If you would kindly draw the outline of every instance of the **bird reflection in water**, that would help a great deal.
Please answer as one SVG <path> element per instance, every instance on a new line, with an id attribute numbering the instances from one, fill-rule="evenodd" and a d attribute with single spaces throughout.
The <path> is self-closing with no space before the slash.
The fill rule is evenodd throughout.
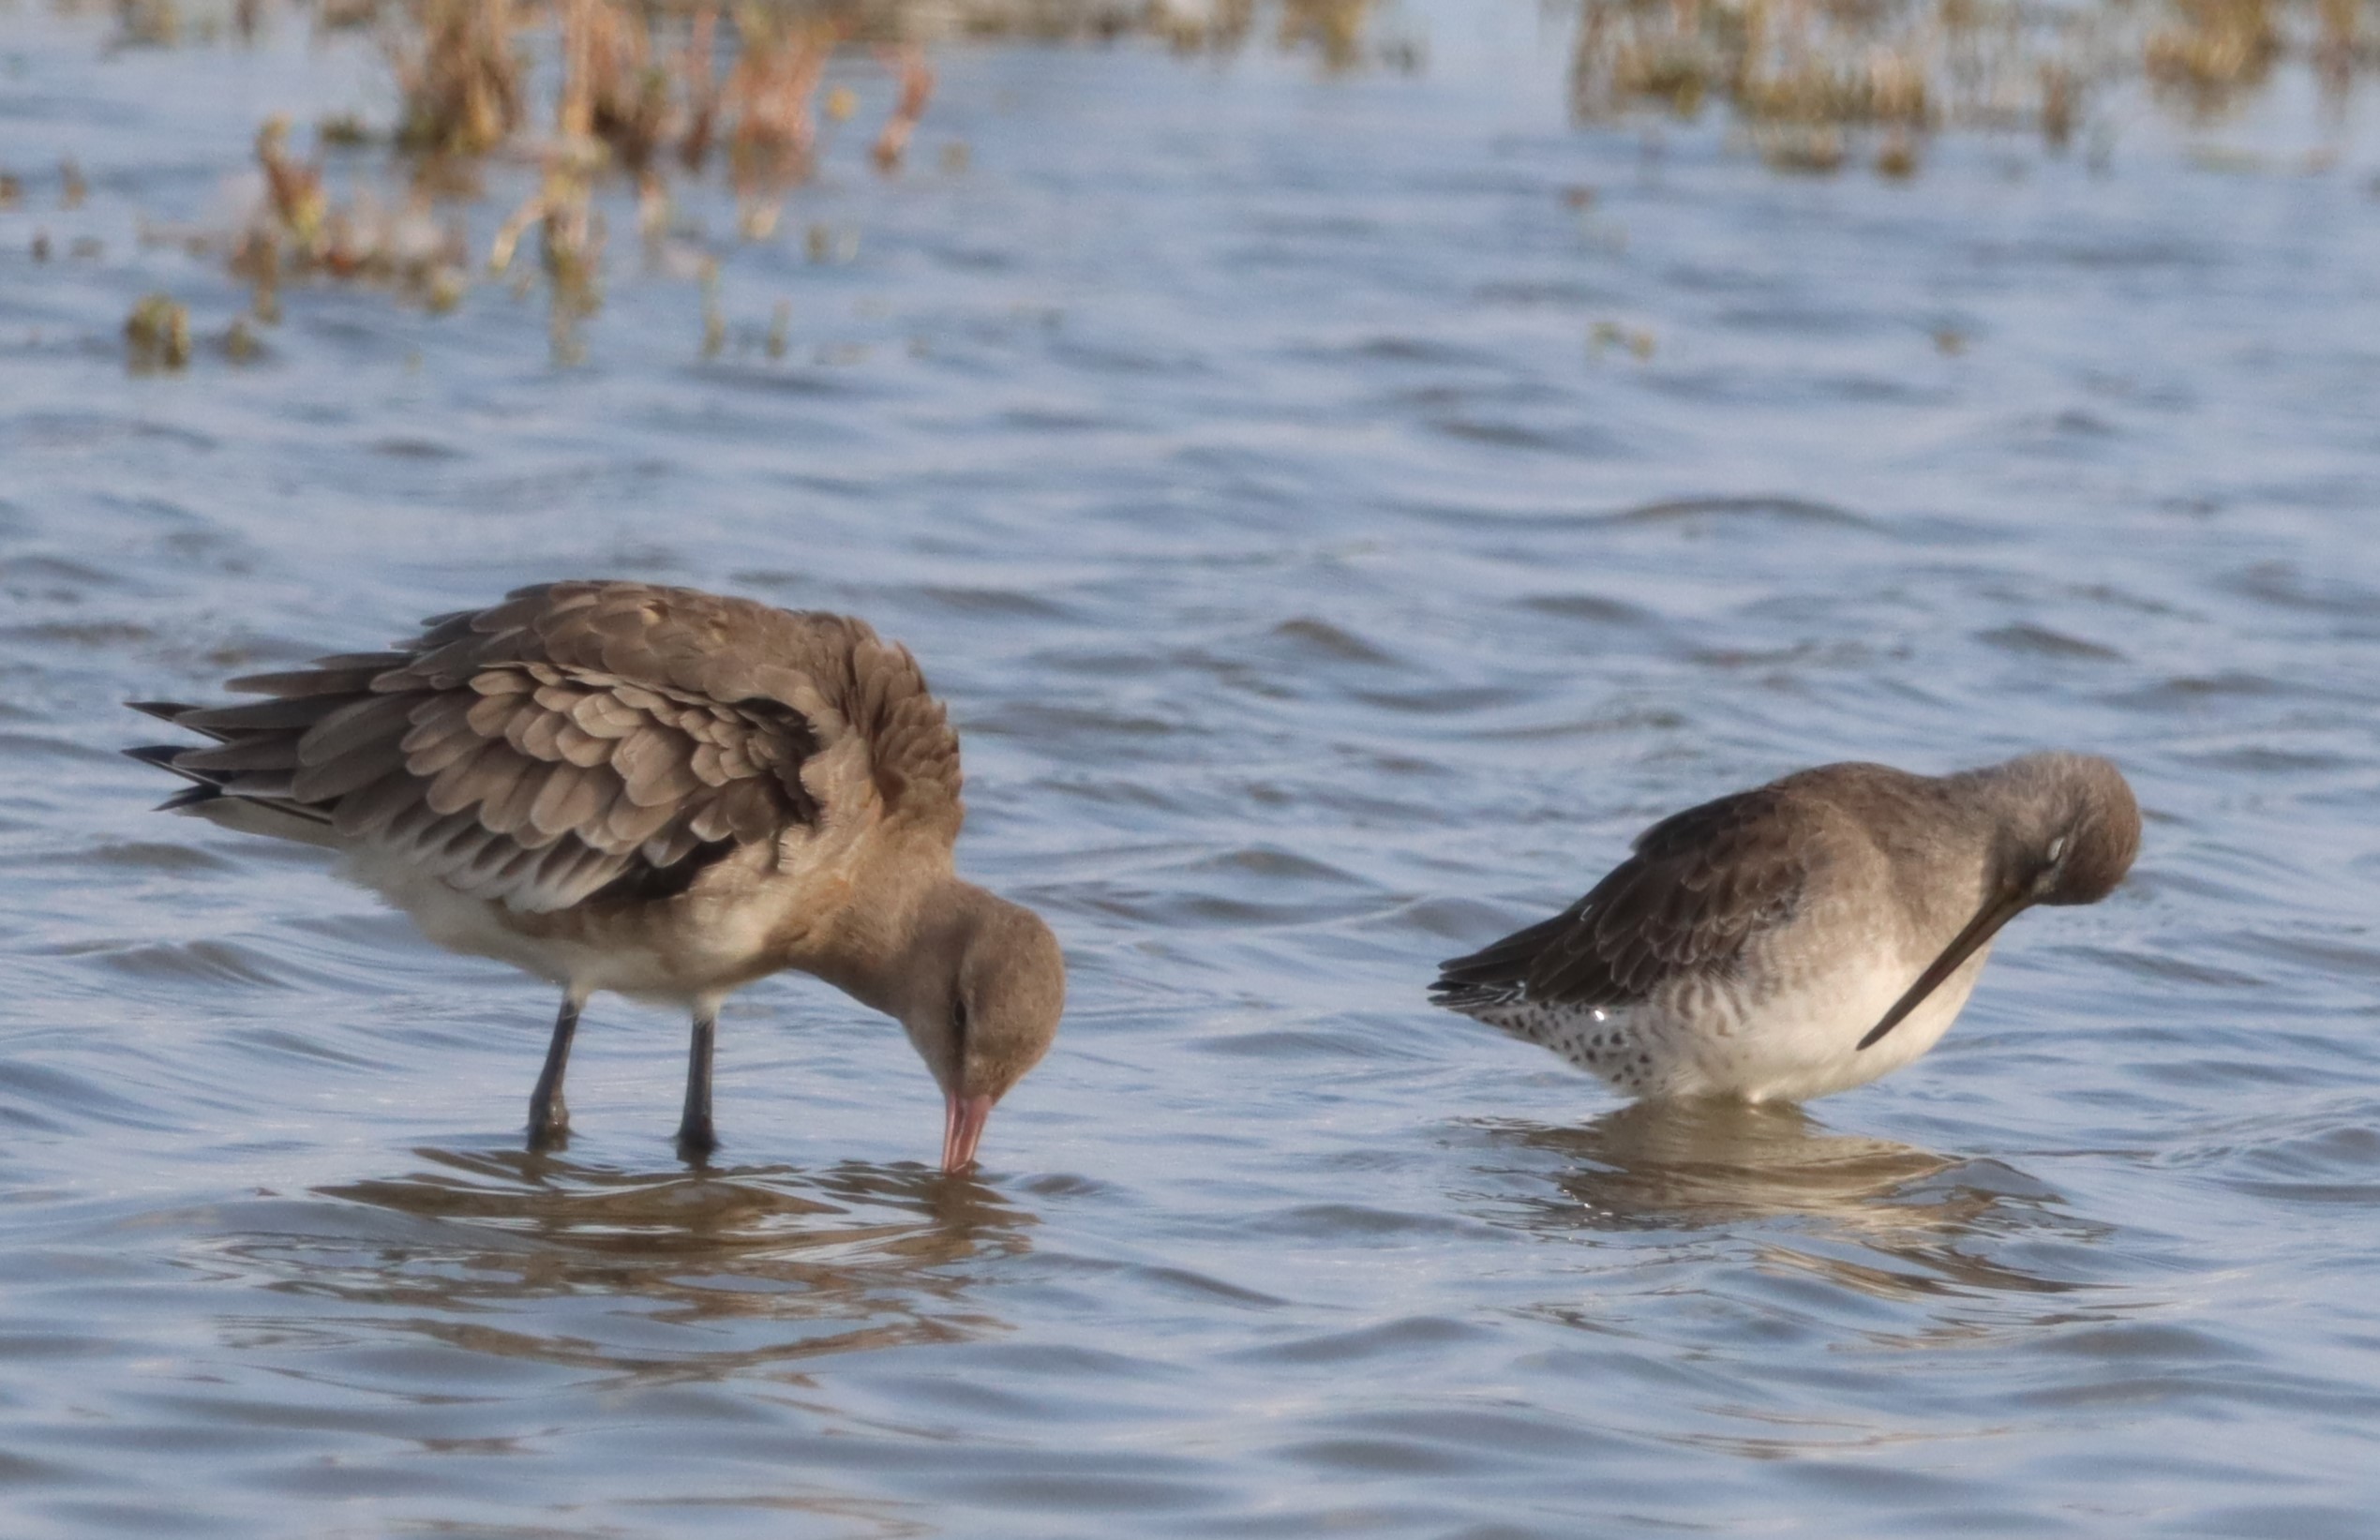
<path id="1" fill-rule="evenodd" d="M 1024 1254 L 1034 1218 L 980 1181 L 913 1166 L 844 1162 L 813 1171 L 776 1165 L 640 1172 L 576 1162 L 558 1155 L 499 1149 L 419 1149 L 427 1170 L 316 1189 L 317 1196 L 378 1211 L 345 1236 L 321 1233 L 322 1207 L 309 1204 L 312 1235 L 277 1237 L 277 1271 L 305 1292 L 409 1310 L 407 1325 L 458 1347 L 591 1368 L 715 1375 L 854 1350 L 957 1340 L 1004 1329 L 965 1301 L 973 1263 Z M 598 1312 L 571 1308 L 564 1323 L 539 1301 L 605 1299 Z"/>
<path id="2" fill-rule="evenodd" d="M 1539 1230 L 1672 1231 L 1750 1228 L 1762 1262 L 1809 1271 L 1868 1295 L 1903 1298 L 1956 1291 L 2032 1293 L 2059 1293 L 2087 1286 L 2081 1278 L 2060 1278 L 1981 1253 L 2043 1238 L 2093 1241 L 2097 1230 L 2065 1213 L 2058 1193 L 1996 1159 L 1960 1159 L 1885 1139 L 1831 1132 L 1797 1106 L 1714 1101 L 1632 1104 L 1576 1128 L 1500 1122 L 1487 1126 L 1495 1140 L 1556 1158 L 1555 1194 L 1531 1193 L 1497 1216 Z"/>

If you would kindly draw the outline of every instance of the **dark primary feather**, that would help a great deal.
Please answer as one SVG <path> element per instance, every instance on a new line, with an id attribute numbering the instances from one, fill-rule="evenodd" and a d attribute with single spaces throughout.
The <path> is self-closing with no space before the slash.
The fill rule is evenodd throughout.
<path id="1" fill-rule="evenodd" d="M 186 745 L 139 745 L 120 751 L 127 756 L 180 776 L 189 783 L 157 805 L 156 811 L 177 811 L 191 808 L 227 795 L 227 786 L 234 777 L 193 767 L 191 760 L 224 751 L 195 750 Z M 285 811 L 305 817 L 307 821 L 326 825 L 331 821 L 328 814 L 272 800 Z M 148 710 L 153 703 L 138 703 L 138 709 Z"/>
<path id="2" fill-rule="evenodd" d="M 847 617 L 784 612 L 747 601 L 644 584 L 583 582 L 524 588 L 491 608 L 436 617 L 400 650 L 329 656 L 311 668 L 252 676 L 232 683 L 266 699 L 211 707 L 146 702 L 139 708 L 217 740 L 213 746 L 140 751 L 139 756 L 199 783 L 193 794 L 243 796 L 332 824 L 345 840 L 387 847 L 466 892 L 529 909 L 560 908 L 599 892 L 647 898 L 677 893 L 726 851 L 822 816 L 801 770 L 826 742 L 851 731 L 866 738 L 887 815 L 955 822 L 960 815 L 956 740 L 907 654 Z"/>
<path id="3" fill-rule="evenodd" d="M 1809 874 L 1782 812 L 1792 794 L 1789 787 L 1770 785 L 1715 800 L 1665 818 L 1638 838 L 1632 855 L 1562 915 L 1522 929 L 1473 954 L 1446 962 L 1431 992 L 1438 1002 L 1459 1009 L 1516 1002 L 1611 1006 L 1640 1001 L 1669 978 L 1719 972 L 1733 964 L 1749 937 L 1790 916 Z"/>

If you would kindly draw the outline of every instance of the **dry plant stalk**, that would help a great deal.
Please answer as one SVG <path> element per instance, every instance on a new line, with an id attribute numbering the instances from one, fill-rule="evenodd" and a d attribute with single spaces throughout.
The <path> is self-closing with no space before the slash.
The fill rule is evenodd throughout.
<path id="1" fill-rule="evenodd" d="M 646 13 L 613 0 L 561 0 L 562 86 L 557 127 L 565 137 L 599 139 L 620 167 L 641 180 L 673 127 L 669 70 L 657 65 Z"/>
<path id="2" fill-rule="evenodd" d="M 524 63 L 516 47 L 516 20 L 510 0 L 419 0 L 415 13 L 418 39 L 409 44 L 393 31 L 385 35 L 384 45 L 403 102 L 397 142 L 417 153 L 463 156 L 481 155 L 501 144 L 525 119 Z"/>
<path id="3" fill-rule="evenodd" d="M 1231 53 L 1242 49 L 1256 30 L 1258 0 L 1151 0 L 1135 15 L 1126 9 L 1085 5 L 1075 7 L 1076 26 L 1056 25 L 1054 14 L 1034 14 L 1021 25 L 1001 26 L 999 9 L 988 6 L 966 20 L 967 29 L 981 34 L 1017 30 L 1031 35 L 1111 37 L 1132 30 L 1150 32 L 1180 52 Z M 1284 51 L 1311 48 L 1327 72 L 1355 69 L 1366 61 L 1365 44 L 1378 0 L 1274 0 L 1274 40 Z"/>
<path id="4" fill-rule="evenodd" d="M 600 163 L 600 148 L 592 139 L 562 137 L 547 151 L 540 190 L 507 217 L 490 244 L 489 273 L 501 276 L 511 268 L 520 239 L 533 224 L 540 232 L 540 263 L 547 277 L 550 294 L 549 331 L 556 362 L 575 363 L 582 353 L 577 324 L 599 310 L 601 303 L 600 264 L 606 232 L 600 214 L 591 207 L 592 181 Z"/>
<path id="5" fill-rule="evenodd" d="M 706 0 L 696 10 L 685 47 L 679 55 L 676 72 L 687 97 L 683 123 L 678 134 L 679 158 L 689 172 L 700 171 L 714 138 L 721 106 L 721 93 L 714 67 L 715 34 L 718 10 L 712 0 Z"/>
<path id="6" fill-rule="evenodd" d="M 187 365 L 191 351 L 191 336 L 187 308 L 162 292 L 154 292 L 137 302 L 125 323 L 128 366 L 138 373 L 157 369 L 179 370 Z"/>
<path id="7" fill-rule="evenodd" d="M 267 182 L 267 210 L 274 221 L 309 258 L 319 253 L 323 237 L 327 202 L 322 185 L 322 169 L 319 163 L 298 161 L 288 152 L 289 119 L 284 115 L 276 115 L 260 127 L 255 143 L 256 156 Z"/>
<path id="8" fill-rule="evenodd" d="M 1254 0 L 1214 0 L 1208 5 L 1176 5 L 1159 0 L 1148 7 L 1148 25 L 1180 52 L 1231 52 L 1243 45 L 1254 26 Z"/>
<path id="9" fill-rule="evenodd" d="M 666 104 L 666 82 L 652 115 L 651 138 L 637 119 L 642 106 L 622 106 L 650 99 L 646 77 L 651 44 L 641 17 L 631 17 L 607 0 L 561 0 L 561 85 L 556 100 L 555 137 L 544 153 L 540 187 L 503 222 L 490 245 L 489 271 L 500 276 L 510 268 L 520 239 L 533 224 L 540 232 L 539 256 L 549 288 L 549 335 L 555 361 L 568 365 L 582 356 L 577 325 L 601 308 L 600 265 L 605 235 L 602 218 L 592 206 L 593 181 L 608 157 L 636 155 L 649 167 Z M 599 123 L 621 135 L 618 140 L 598 137 Z"/>
<path id="10" fill-rule="evenodd" d="M 2040 125 L 2045 142 L 2053 151 L 2062 151 L 2070 143 L 2079 112 L 2080 87 L 2073 70 L 2061 63 L 2044 62 L 2040 67 L 2042 99 Z"/>
<path id="11" fill-rule="evenodd" d="M 460 264 L 465 261 L 459 230 L 442 232 L 434 224 L 427 194 L 414 187 L 401 209 L 386 210 L 365 201 L 335 206 L 324 192 L 320 163 L 297 159 L 288 149 L 289 122 L 277 116 L 259 129 L 255 152 L 265 181 L 266 199 L 232 253 L 232 270 L 254 286 L 254 313 L 268 323 L 278 319 L 278 286 L 286 275 L 390 283 L 425 301 L 433 310 L 448 308 L 461 296 Z"/>
<path id="12" fill-rule="evenodd" d="M 2358 0 L 2316 0 L 2318 33 L 2313 53 L 2314 68 L 2326 93 L 2334 98 L 2343 98 L 2349 88 L 2359 51 L 2360 6 Z"/>
<path id="13" fill-rule="evenodd" d="M 872 159 L 880 170 L 889 172 L 898 169 L 913 132 L 921 119 L 936 80 L 920 46 L 910 42 L 896 49 L 880 51 L 880 55 L 888 57 L 898 74 L 900 92 L 895 110 L 883 127 L 872 149 Z"/>
<path id="14" fill-rule="evenodd" d="M 180 13 L 174 0 L 117 0 L 114 7 L 119 27 L 117 41 L 119 46 L 172 48 L 181 40 L 182 29 Z"/>
<path id="15" fill-rule="evenodd" d="M 1872 135 L 1879 172 L 1895 177 L 1917 170 L 1923 135 L 1952 122 L 2005 124 L 2028 116 L 2054 149 L 2069 142 L 2081 125 L 2086 85 L 2106 67 L 2107 15 L 2040 8 L 2006 0 L 1583 0 L 1571 69 L 1572 111 L 1580 121 L 1603 120 L 1648 105 L 1691 118 L 1714 98 L 1730 109 L 1764 157 L 1784 170 L 1824 171 L 1847 163 L 1855 133 Z M 2256 26 L 2236 19 L 2268 14 L 2280 0 L 2173 0 L 2235 20 L 2196 26 L 2186 42 L 2158 45 L 2176 59 L 2166 67 L 2194 78 L 2208 71 L 2199 58 L 2211 36 L 2238 58 L 2258 56 Z M 2317 4 L 2354 6 L 2360 0 L 2316 0 Z"/>
<path id="16" fill-rule="evenodd" d="M 2144 43 L 2144 67 L 2152 82 L 2181 95 L 2197 113 L 2210 113 L 2227 107 L 2245 88 L 2262 83 L 2281 52 L 2282 44 L 2273 0 L 2174 0 L 2175 21 L 2150 33 Z"/>
<path id="17" fill-rule="evenodd" d="M 819 18 L 790 18 L 754 0 L 745 0 L 735 12 L 741 52 L 724 87 L 724 101 L 735 119 L 727 142 L 731 182 L 738 195 L 740 225 L 756 239 L 773 231 L 783 192 L 810 174 L 816 133 L 813 104 L 829 58 L 840 38 L 840 25 Z"/>
<path id="18" fill-rule="evenodd" d="M 1335 71 L 1352 69 L 1362 61 L 1361 46 L 1373 0 L 1282 0 L 1279 37 L 1281 47 L 1292 48 L 1310 43 L 1317 47 L 1325 68 Z"/>
<path id="19" fill-rule="evenodd" d="M 415 158 L 408 203 L 384 211 L 364 195 L 340 205 L 325 195 L 321 166 L 291 153 L 286 121 L 265 124 L 256 145 L 267 200 L 235 249 L 232 268 L 255 285 L 257 317 L 277 318 L 282 280 L 297 275 L 397 282 L 442 309 L 461 298 L 468 261 L 459 230 L 437 231 L 432 197 L 476 196 L 480 158 L 519 140 L 531 116 L 527 29 L 549 18 L 558 44 L 552 141 L 539 148 L 540 184 L 494 232 L 487 265 L 504 273 L 532 228 L 552 290 L 557 352 L 574 352 L 571 327 L 599 307 L 604 226 L 592 195 L 606 166 L 635 179 L 640 229 L 657 243 L 668 229 L 667 157 L 696 172 L 724 145 L 741 233 L 758 239 L 776 231 L 786 193 L 812 174 L 822 146 L 819 111 L 843 123 L 858 102 L 847 86 L 821 101 L 825 72 L 839 46 L 865 40 L 894 80 L 895 105 L 868 147 L 873 164 L 889 174 L 905 163 L 937 82 L 913 27 L 943 23 L 980 34 L 1107 37 L 1144 29 L 1204 47 L 1235 47 L 1255 30 L 1259 0 L 949 0 L 946 11 L 905 0 L 733 0 L 733 43 L 720 36 L 721 0 L 316 0 L 318 26 L 375 25 L 401 102 L 395 144 Z M 1270 0 L 1282 46 L 1314 48 L 1332 68 L 1356 65 L 1377 0 Z M 820 240 L 814 232 L 814 257 L 851 260 L 858 235 Z M 124 7 L 172 7 L 178 0 L 112 0 Z M 944 154 L 947 168 L 965 165 L 964 145 Z"/>

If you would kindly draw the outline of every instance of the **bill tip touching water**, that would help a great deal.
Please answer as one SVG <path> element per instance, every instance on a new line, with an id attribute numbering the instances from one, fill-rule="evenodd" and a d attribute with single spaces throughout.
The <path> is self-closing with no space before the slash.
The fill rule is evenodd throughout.
<path id="1" fill-rule="evenodd" d="M 2123 774 L 2104 757 L 2052 751 L 1938 777 L 1858 762 L 1820 766 L 1672 815 L 1639 835 L 1629 857 L 1563 913 L 1445 964 L 1431 991 L 1437 1003 L 1549 1048 L 1632 1097 L 1801 1100 L 1862 1084 L 1915 1060 L 1938 1041 L 1966 1004 L 1998 931 L 2030 905 L 2095 904 L 2119 885 L 2138 851 L 2142 820 Z"/>
<path id="2" fill-rule="evenodd" d="M 909 652 L 852 618 L 636 582 L 564 582 L 523 588 L 490 607 L 436 617 L 395 650 L 326 656 L 307 668 L 232 680 L 230 688 L 265 698 L 218 707 L 137 702 L 140 709 L 213 740 L 126 751 L 192 783 L 163 806 L 337 852 L 344 874 L 379 893 L 443 947 L 509 962 L 561 987 L 562 1000 L 530 1108 L 532 1148 L 566 1137 L 565 1072 L 581 1007 L 602 990 L 681 1006 L 694 1017 L 679 1146 L 696 1159 L 714 1147 L 711 1069 L 717 1008 L 732 990 L 786 967 L 814 974 L 899 1022 L 945 1096 L 943 1165 L 952 1173 L 971 1165 L 993 1107 L 1048 1051 L 1063 1009 L 1066 973 L 1058 942 L 1040 917 L 957 876 L 952 850 L 964 818 L 958 739 Z"/>

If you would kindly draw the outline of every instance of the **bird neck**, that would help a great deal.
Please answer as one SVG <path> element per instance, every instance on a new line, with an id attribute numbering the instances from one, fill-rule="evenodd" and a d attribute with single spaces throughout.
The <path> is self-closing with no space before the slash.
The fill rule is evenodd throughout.
<path id="1" fill-rule="evenodd" d="M 975 915 L 994 896 L 961 878 L 946 864 L 912 868 L 906 881 L 871 883 L 834 915 L 829 944 L 791 960 L 872 1008 L 906 1021 L 928 1002 L 947 1002 Z"/>

